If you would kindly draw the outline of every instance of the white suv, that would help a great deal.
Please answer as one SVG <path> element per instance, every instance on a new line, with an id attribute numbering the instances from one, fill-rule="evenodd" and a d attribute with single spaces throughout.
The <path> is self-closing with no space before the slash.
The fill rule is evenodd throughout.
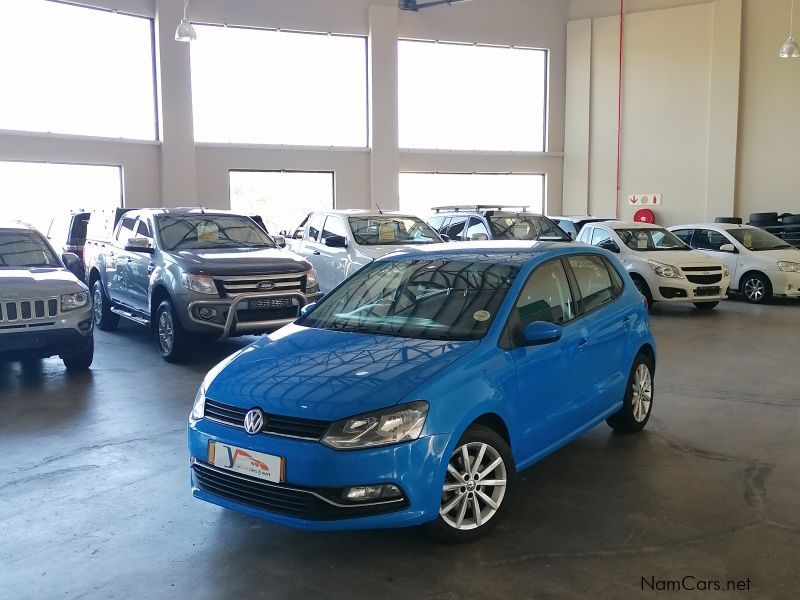
<path id="1" fill-rule="evenodd" d="M 725 298 L 730 284 L 729 270 L 722 262 L 692 249 L 667 230 L 654 224 L 615 222 L 592 223 L 585 225 L 578 236 L 578 241 L 601 247 L 616 253 L 651 308 L 654 302 L 690 302 L 700 309 L 712 309 Z"/>
<path id="2" fill-rule="evenodd" d="M 670 228 L 678 237 L 691 246 L 723 262 L 729 269 L 732 275 L 732 288 L 741 293 L 749 303 L 764 303 L 773 295 L 800 299 L 800 250 L 791 246 L 787 242 L 760 228 L 744 225 L 715 223 L 683 225 Z"/>

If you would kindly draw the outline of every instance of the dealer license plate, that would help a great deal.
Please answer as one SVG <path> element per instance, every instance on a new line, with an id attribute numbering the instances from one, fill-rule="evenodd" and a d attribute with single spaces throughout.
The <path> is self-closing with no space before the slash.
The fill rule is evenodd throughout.
<path id="1" fill-rule="evenodd" d="M 290 298 L 270 298 L 266 299 L 248 300 L 246 307 L 251 310 L 261 310 L 292 307 L 298 305 L 297 300 Z"/>
<path id="2" fill-rule="evenodd" d="M 700 287 L 695 290 L 695 296 L 698 297 L 718 296 L 720 293 L 720 287 L 717 286 L 713 287 Z"/>
<path id="3" fill-rule="evenodd" d="M 216 467 L 268 481 L 279 483 L 284 480 L 285 462 L 284 458 L 241 448 L 219 442 L 209 441 L 208 450 L 208 462 Z"/>

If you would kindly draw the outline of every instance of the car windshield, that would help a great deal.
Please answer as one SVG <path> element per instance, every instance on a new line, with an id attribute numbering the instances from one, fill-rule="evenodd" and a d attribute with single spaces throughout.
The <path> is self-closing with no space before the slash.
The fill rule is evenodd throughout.
<path id="1" fill-rule="evenodd" d="M 349 223 L 356 242 L 361 245 L 427 244 L 441 242 L 439 236 L 423 221 L 415 217 L 386 215 L 379 216 L 349 217 Z"/>
<path id="2" fill-rule="evenodd" d="M 672 233 L 667 230 L 659 228 L 644 228 L 640 229 L 617 229 L 616 232 L 626 246 L 632 250 L 642 252 L 676 250 L 680 251 L 684 250 L 689 251 L 692 249 Z"/>
<path id="3" fill-rule="evenodd" d="M 479 261 L 438 259 L 410 259 L 373 263 L 358 272 L 323 300 L 317 308 L 301 321 L 303 326 L 319 328 L 421 339 L 452 340 L 477 340 L 485 335 L 519 271 L 519 267 L 488 259 Z"/>
<path id="4" fill-rule="evenodd" d="M 728 233 L 735 239 L 749 250 L 754 251 L 764 251 L 768 250 L 792 248 L 792 246 L 776 236 L 764 230 L 757 228 L 743 228 L 728 230 Z"/>
<path id="5" fill-rule="evenodd" d="M 494 240 L 546 240 L 571 241 L 568 235 L 549 219 L 541 216 L 520 214 L 513 215 L 498 215 L 490 216 L 489 220 Z"/>
<path id="6" fill-rule="evenodd" d="M 0 232 L 0 268 L 54 268 L 61 267 L 60 261 L 38 233 L 25 231 L 13 231 L 9 232 Z"/>
<path id="7" fill-rule="evenodd" d="M 274 240 L 258 227 L 251 218 L 232 215 L 162 215 L 157 218 L 158 228 L 164 249 L 168 251 L 231 248 L 276 248 Z"/>

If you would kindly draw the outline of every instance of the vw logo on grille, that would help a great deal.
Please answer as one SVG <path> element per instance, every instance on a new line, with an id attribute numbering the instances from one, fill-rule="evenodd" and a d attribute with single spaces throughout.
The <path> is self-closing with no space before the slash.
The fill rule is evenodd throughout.
<path id="1" fill-rule="evenodd" d="M 262 429 L 265 423 L 265 419 L 261 410 L 257 409 L 251 409 L 246 415 L 244 421 L 244 427 L 246 432 L 251 435 L 258 434 Z"/>
<path id="2" fill-rule="evenodd" d="M 257 289 L 262 290 L 270 290 L 274 289 L 276 286 L 275 282 L 269 281 L 262 281 L 257 284 Z"/>

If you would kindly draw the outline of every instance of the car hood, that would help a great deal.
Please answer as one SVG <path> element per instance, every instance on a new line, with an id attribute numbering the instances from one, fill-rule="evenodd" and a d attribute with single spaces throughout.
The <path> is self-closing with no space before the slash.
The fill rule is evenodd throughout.
<path id="1" fill-rule="evenodd" d="M 780 261 L 800 262 L 800 250 L 796 248 L 786 248 L 782 249 L 757 251 L 749 251 L 747 255 L 765 259 L 776 262 Z"/>
<path id="2" fill-rule="evenodd" d="M 658 262 L 680 267 L 687 266 L 717 266 L 721 265 L 721 261 L 697 250 L 686 251 L 676 250 L 663 250 L 665 251 L 634 252 L 639 257 Z"/>
<path id="3" fill-rule="evenodd" d="M 2 269 L 0 271 L 0 300 L 55 296 L 66 293 L 72 293 L 86 289 L 73 274 L 63 268 Z"/>
<path id="4" fill-rule="evenodd" d="M 201 250 L 183 250 L 169 253 L 186 271 L 201 272 L 217 275 L 235 275 L 264 274 L 298 272 L 304 272 L 308 267 L 308 263 L 301 257 L 287 250 L 272 248 L 264 249 L 229 248 L 225 249 Z"/>
<path id="5" fill-rule="evenodd" d="M 413 339 L 308 328 L 290 325 L 246 348 L 224 367 L 208 385 L 206 395 L 209 399 L 247 409 L 258 406 L 268 414 L 331 421 L 390 406 L 406 399 L 415 400 L 420 398 L 407 398 L 417 387 L 442 369 L 464 356 L 478 345 L 478 341 L 458 342 Z"/>

